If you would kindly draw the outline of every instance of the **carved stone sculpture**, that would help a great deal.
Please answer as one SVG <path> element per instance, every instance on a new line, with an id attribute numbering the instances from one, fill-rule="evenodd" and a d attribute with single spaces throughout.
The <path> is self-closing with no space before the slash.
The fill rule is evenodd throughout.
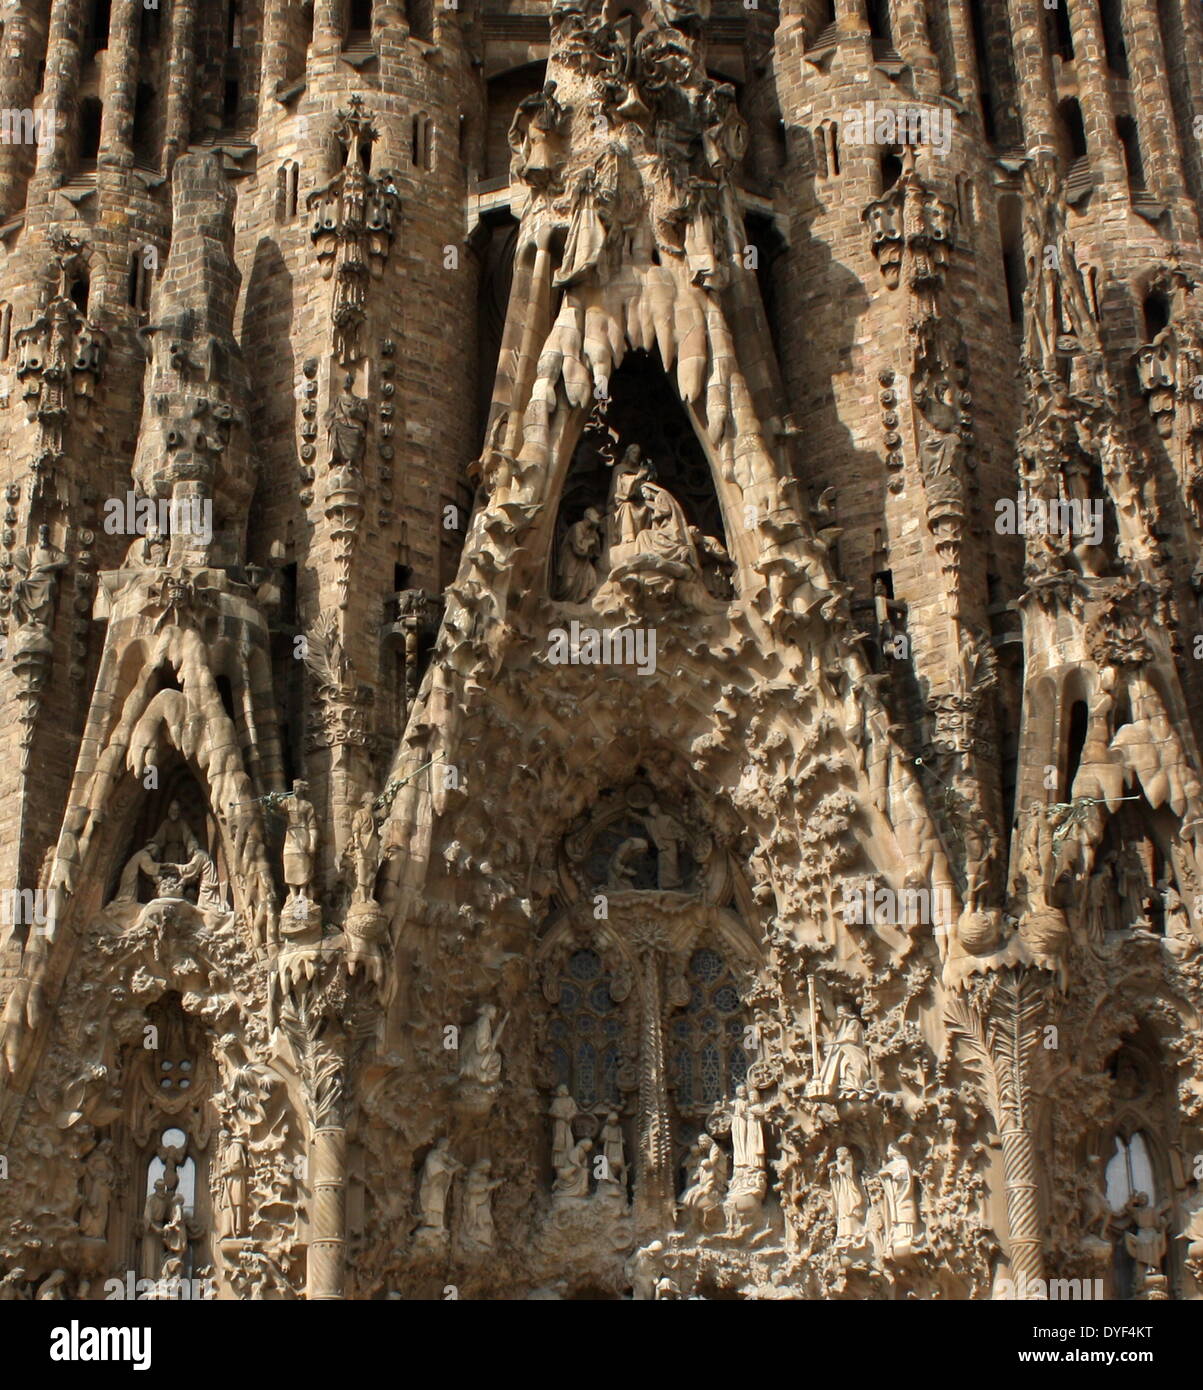
<path id="1" fill-rule="evenodd" d="M 848 1148 L 842 1146 L 836 1150 L 835 1159 L 829 1167 L 829 1177 L 835 1214 L 837 1243 L 856 1244 L 863 1235 L 866 1210 L 866 1201 L 856 1169 L 854 1160 Z"/>
<path id="2" fill-rule="evenodd" d="M 496 1005 L 486 1004 L 481 1009 L 475 1021 L 465 1032 L 460 1051 L 460 1080 L 487 1088 L 497 1087 L 502 1075 L 502 1057 L 498 1043 L 508 1020 L 503 1018 L 498 1026 L 495 1021 L 498 1011 Z"/>
<path id="3" fill-rule="evenodd" d="M 896 1259 L 910 1255 L 920 1237 L 921 1231 L 918 1207 L 917 1181 L 908 1160 L 895 1143 L 888 1146 L 885 1163 L 877 1175 L 881 1186 L 885 1221 L 885 1236 L 888 1247 Z"/>
<path id="4" fill-rule="evenodd" d="M 446 1221 L 450 1190 L 457 1175 L 463 1171 L 463 1165 L 450 1154 L 448 1137 L 442 1136 L 434 1145 L 423 1164 L 419 1186 L 418 1201 L 421 1217 L 420 1238 L 425 1234 L 444 1238 L 447 1230 Z"/>
<path id="5" fill-rule="evenodd" d="M 577 1202 L 589 1197 L 590 1155 L 593 1149 L 593 1142 L 586 1138 L 576 1142 L 562 1158 L 562 1162 L 556 1168 L 555 1181 L 552 1188 L 553 1202 L 559 1205 Z"/>
<path id="6" fill-rule="evenodd" d="M 463 1228 L 462 1239 L 467 1246 L 481 1250 L 491 1250 L 495 1242 L 495 1232 L 491 1205 L 493 1192 L 502 1185 L 503 1179 L 492 1177 L 491 1160 L 484 1158 L 479 1160 L 470 1168 L 464 1181 L 463 1206 Z"/>
<path id="7" fill-rule="evenodd" d="M 221 1205 L 223 1213 L 224 1234 L 230 1238 L 238 1239 L 246 1234 L 248 1221 L 248 1186 L 250 1171 L 247 1149 L 243 1141 L 225 1129 L 219 1134 L 220 1150 L 218 1158 L 221 1188 Z"/>
<path id="8" fill-rule="evenodd" d="M 288 823 L 285 832 L 283 855 L 284 878 L 289 890 L 289 898 L 306 897 L 313 882 L 318 839 L 317 818 L 313 805 L 307 799 L 308 786 L 305 781 L 296 780 L 287 804 Z"/>
<path id="9" fill-rule="evenodd" d="M 842 1092 L 859 1092 L 864 1090 L 870 1078 L 870 1067 L 864 1044 L 863 1026 L 853 1010 L 844 1004 L 836 1009 L 836 1023 L 834 1035 L 828 1046 L 820 1075 L 812 1088 L 815 1095 L 836 1095 Z"/>

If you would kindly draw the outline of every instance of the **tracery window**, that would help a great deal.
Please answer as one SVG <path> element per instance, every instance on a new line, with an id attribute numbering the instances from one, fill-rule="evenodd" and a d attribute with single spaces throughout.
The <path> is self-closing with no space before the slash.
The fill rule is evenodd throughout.
<path id="1" fill-rule="evenodd" d="M 621 1041 L 624 1025 L 619 1007 L 611 995 L 611 978 L 597 952 L 585 948 L 569 955 L 559 986 L 559 998 L 549 1029 L 555 1085 L 566 1085 L 579 1106 L 587 1109 L 601 1102 L 619 1102 L 618 1074 L 621 1063 Z"/>
<path id="2" fill-rule="evenodd" d="M 1114 1141 L 1115 1149 L 1106 1166 L 1106 1187 L 1108 1201 L 1113 1211 L 1120 1211 L 1135 1193 L 1143 1192 L 1152 1200 L 1157 1194 L 1153 1165 L 1147 1142 L 1143 1134 L 1136 1132 L 1126 1140 L 1117 1134 Z"/>
<path id="3" fill-rule="evenodd" d="M 669 1028 L 669 1076 L 682 1114 L 708 1110 L 714 1103 L 731 1094 L 746 1077 L 749 1061 L 745 1046 L 746 1019 L 734 975 L 721 953 L 704 947 L 691 954 L 686 977 L 690 992 L 689 1002 L 672 1016 Z"/>

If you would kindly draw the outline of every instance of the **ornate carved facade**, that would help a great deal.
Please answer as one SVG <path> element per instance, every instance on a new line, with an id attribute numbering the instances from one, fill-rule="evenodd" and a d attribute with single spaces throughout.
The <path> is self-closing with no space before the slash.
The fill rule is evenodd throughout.
<path id="1" fill-rule="evenodd" d="M 1185 0 L 935 3 L 535 0 L 120 3 L 24 0 L 0 32 L 0 107 L 36 114 L 44 139 L 0 144 L 0 436 L 3 476 L 0 816 L 0 1298 L 104 1299 L 113 1279 L 165 1298 L 185 1286 L 222 1299 L 569 1298 L 1039 1299 L 1069 1280 L 1115 1300 L 1203 1296 L 1203 237 L 1200 230 L 1203 15 Z"/>

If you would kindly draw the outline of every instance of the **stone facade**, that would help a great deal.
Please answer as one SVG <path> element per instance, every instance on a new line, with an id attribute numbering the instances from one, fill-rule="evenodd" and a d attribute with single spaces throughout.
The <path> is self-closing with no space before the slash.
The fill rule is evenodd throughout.
<path id="1" fill-rule="evenodd" d="M 309 0 L 23 0 L 0 15 L 0 620 L 0 902 L 0 1297 L 318 1298 L 1045 1298 L 1191 1299 L 1203 1294 L 1203 678 L 1203 153 L 1203 16 L 1184 0 L 782 0 L 781 8 L 703 0 Z"/>

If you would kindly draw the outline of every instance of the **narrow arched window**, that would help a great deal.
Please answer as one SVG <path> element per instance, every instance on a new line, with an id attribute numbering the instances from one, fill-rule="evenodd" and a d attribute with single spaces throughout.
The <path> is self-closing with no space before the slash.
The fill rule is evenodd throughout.
<path id="1" fill-rule="evenodd" d="M 611 995 L 611 979 L 598 952 L 588 949 L 572 952 L 558 981 L 558 997 L 548 1028 L 550 1056 L 555 1085 L 565 1085 L 579 1107 L 588 1108 L 600 1103 L 617 1103 L 620 1098 L 618 1079 L 621 1064 L 624 1024 L 619 1007 Z"/>
<path id="2" fill-rule="evenodd" d="M 1157 1196 L 1157 1186 L 1148 1144 L 1142 1133 L 1136 1133 L 1126 1140 L 1117 1135 L 1114 1140 L 1114 1151 L 1106 1166 L 1106 1185 L 1108 1200 L 1113 1211 L 1120 1211 L 1128 1200 L 1142 1191 L 1152 1200 Z"/>
<path id="3" fill-rule="evenodd" d="M 156 130 L 156 90 L 149 82 L 139 81 L 136 88 L 131 141 L 136 162 L 146 167 L 157 168 L 158 160 L 158 144 Z"/>
<path id="4" fill-rule="evenodd" d="M 1004 277 L 1010 321 L 1015 326 L 1021 325 L 1023 320 L 1024 298 L 1026 278 L 1022 234 L 1022 219 L 1019 199 L 1014 194 L 1008 194 L 999 199 L 999 221 Z"/>
<path id="5" fill-rule="evenodd" d="M 140 314 L 145 314 L 149 308 L 150 294 L 153 277 L 151 267 L 155 262 L 154 257 L 146 255 L 149 248 L 137 245 L 131 253 L 128 281 L 128 303 Z"/>
<path id="6" fill-rule="evenodd" d="M 1071 166 L 1080 160 L 1085 159 L 1088 153 L 1084 123 L 1079 102 L 1074 98 L 1068 98 L 1058 105 L 1057 112 L 1063 141 L 1063 158 L 1067 166 Z"/>
<path id="7" fill-rule="evenodd" d="M 1143 304 L 1143 316 L 1145 328 L 1146 342 L 1150 342 L 1169 325 L 1170 317 L 1170 304 L 1168 296 L 1161 290 L 1153 290 L 1146 295 Z"/>
<path id="8" fill-rule="evenodd" d="M 690 993 L 689 1002 L 672 1016 L 669 1023 L 669 1074 L 679 1110 L 683 1113 L 706 1109 L 733 1092 L 746 1079 L 748 1064 L 745 1011 L 736 982 L 725 958 L 714 949 L 702 948 L 692 954 L 685 977 Z"/>
<path id="9" fill-rule="evenodd" d="M 1147 187 L 1138 130 L 1135 120 L 1129 116 L 1120 116 L 1116 123 L 1116 132 L 1123 148 L 1127 175 L 1130 193 L 1144 193 Z"/>
<path id="10" fill-rule="evenodd" d="M 102 104 L 100 100 L 94 97 L 87 97 L 80 102 L 79 118 L 78 158 L 81 166 L 93 166 L 98 158 L 101 138 Z"/>
<path id="11" fill-rule="evenodd" d="M 1071 706 L 1067 734 L 1067 748 L 1065 764 L 1066 771 L 1063 786 L 1063 800 L 1068 801 L 1071 797 L 1075 778 L 1079 769 L 1088 731 L 1088 707 L 1084 701 L 1078 700 Z"/>
<path id="12" fill-rule="evenodd" d="M 71 286 L 69 293 L 72 300 L 81 314 L 87 316 L 90 297 L 90 276 L 85 272 L 76 277 Z"/>

